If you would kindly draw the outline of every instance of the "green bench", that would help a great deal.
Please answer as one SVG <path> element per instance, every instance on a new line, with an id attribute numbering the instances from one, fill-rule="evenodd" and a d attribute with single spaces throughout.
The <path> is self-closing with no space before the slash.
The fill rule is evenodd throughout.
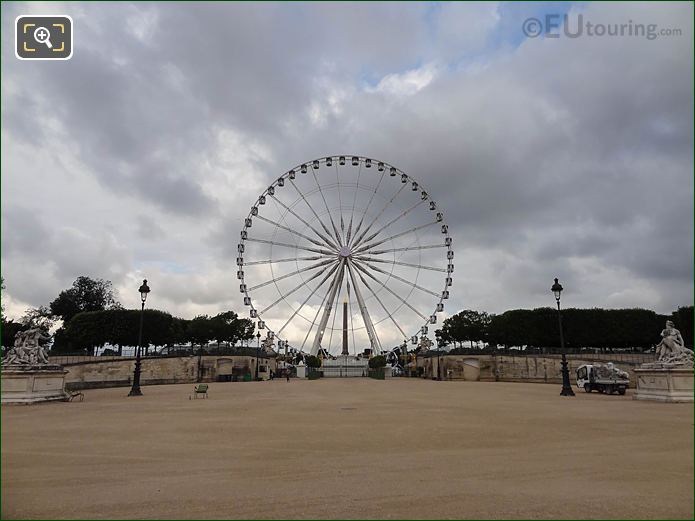
<path id="1" fill-rule="evenodd" d="M 208 398 L 208 384 L 200 384 L 196 386 L 195 387 L 192 396 L 194 399 L 198 399 L 198 395 L 202 395 L 204 398 Z M 189 396 L 189 399 L 191 399 L 191 396 Z"/>

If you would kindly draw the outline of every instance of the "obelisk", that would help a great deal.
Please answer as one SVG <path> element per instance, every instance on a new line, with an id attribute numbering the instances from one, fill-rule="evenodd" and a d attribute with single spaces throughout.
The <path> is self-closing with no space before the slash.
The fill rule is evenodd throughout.
<path id="1" fill-rule="evenodd" d="M 343 303 L 343 340 L 342 355 L 349 355 L 348 346 L 348 303 L 346 298 Z"/>

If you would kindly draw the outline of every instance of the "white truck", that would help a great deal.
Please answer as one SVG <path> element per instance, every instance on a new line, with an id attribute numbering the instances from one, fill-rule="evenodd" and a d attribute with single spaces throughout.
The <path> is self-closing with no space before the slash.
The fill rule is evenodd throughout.
<path id="1" fill-rule="evenodd" d="M 609 362 L 607 365 L 597 364 L 588 364 L 580 366 L 576 371 L 577 377 L 576 383 L 578 387 L 589 393 L 594 390 L 603 393 L 612 394 L 616 392 L 621 395 L 624 395 L 629 384 L 629 377 L 628 373 L 619 369 Z"/>

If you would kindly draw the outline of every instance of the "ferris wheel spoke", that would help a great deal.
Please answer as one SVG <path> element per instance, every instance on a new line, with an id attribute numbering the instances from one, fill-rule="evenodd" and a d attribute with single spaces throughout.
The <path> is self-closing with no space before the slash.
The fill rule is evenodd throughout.
<path id="1" fill-rule="evenodd" d="M 355 355 L 357 355 L 357 345 L 355 339 L 355 330 L 353 322 L 353 318 L 351 302 L 350 293 L 350 286 L 349 281 L 347 281 L 346 288 L 347 297 L 348 301 L 349 312 L 350 322 L 350 327 L 352 334 L 352 344 Z"/>
<path id="2" fill-rule="evenodd" d="M 337 239 L 340 246 L 342 247 L 343 243 L 341 238 L 341 234 L 339 233 L 330 211 L 321 186 L 319 182 L 315 172 L 312 167 L 312 175 L 320 194 L 327 212 L 332 226 L 335 234 L 335 238 Z M 341 212 L 341 221 L 342 219 L 342 210 Z"/>
<path id="3" fill-rule="evenodd" d="M 298 309 L 293 312 L 293 313 L 278 332 L 278 335 L 282 333 L 282 332 L 300 312 L 301 310 L 308 302 L 319 289 L 333 274 L 339 266 L 339 263 L 336 263 L 329 271 L 326 275 L 304 300 L 301 304 Z"/>
<path id="4" fill-rule="evenodd" d="M 370 207 L 375 195 L 376 195 L 383 179 L 385 174 L 385 169 L 381 175 L 379 181 L 370 198 L 359 222 L 354 232 L 355 237 L 359 233 L 365 217 Z"/>
<path id="5" fill-rule="evenodd" d="M 382 351 L 382 347 L 372 321 L 366 305 L 358 285 L 356 283 L 356 279 L 353 272 L 352 263 L 347 263 L 347 268 L 352 284 L 354 293 L 357 300 L 359 309 L 370 341 L 370 346 L 374 352 L 380 353 Z"/>
<path id="6" fill-rule="evenodd" d="M 317 219 L 321 226 L 328 235 L 328 236 L 332 236 L 332 232 L 328 228 L 326 225 L 320 218 L 316 212 L 313 207 L 307 200 L 304 194 L 299 189 L 296 185 L 293 180 L 289 179 L 290 182 L 300 196 L 303 200 L 306 205 Z"/>
<path id="7" fill-rule="evenodd" d="M 359 182 L 361 177 L 362 163 L 361 161 L 358 168 L 358 174 L 353 201 L 350 220 L 346 237 L 345 243 L 348 244 L 350 240 L 352 231 L 352 227 L 357 196 L 359 189 Z"/>
<path id="8" fill-rule="evenodd" d="M 338 163 L 336 161 L 335 166 L 336 178 L 338 190 L 339 205 L 341 217 L 341 230 L 345 231 L 344 230 L 344 225 L 342 213 L 342 197 L 341 193 L 342 191 L 340 185 L 341 185 L 339 176 Z"/>
<path id="9" fill-rule="evenodd" d="M 320 247 L 325 246 L 325 244 L 307 236 L 301 233 L 286 226 L 280 224 L 270 219 L 268 219 L 260 215 L 256 215 L 255 217 L 272 225 L 274 225 L 291 233 L 295 235 L 303 238 L 316 245 Z"/>
<path id="10" fill-rule="evenodd" d="M 280 242 L 262 239 L 251 238 L 247 238 L 246 241 L 253 242 L 268 244 L 275 246 L 279 246 L 294 249 L 298 249 L 322 254 L 325 257 L 335 257 L 335 252 L 329 250 L 312 248 L 303 246 L 289 244 Z"/>
<path id="11" fill-rule="evenodd" d="M 311 270 L 316 269 L 329 264 L 337 261 L 334 259 L 329 259 L 318 263 L 295 271 L 267 281 L 256 285 L 247 289 L 248 292 L 251 292 L 266 286 L 272 283 L 275 283 Z"/>
<path id="12" fill-rule="evenodd" d="M 363 243 L 365 243 L 373 239 L 377 236 L 384 230 L 399 220 L 407 215 L 413 210 L 424 203 L 426 201 L 422 200 L 417 203 L 401 213 L 395 218 L 390 221 L 368 237 L 364 238 Z"/>
<path id="13" fill-rule="evenodd" d="M 257 313 L 262 315 L 271 309 L 276 305 L 298 290 L 308 285 L 308 283 L 312 281 L 320 276 L 328 270 L 329 266 L 324 266 L 320 271 L 313 275 L 301 284 L 298 285 L 291 290 L 285 294 L 281 294 L 280 298 L 275 301 L 271 304 L 262 310 Z"/>
<path id="14" fill-rule="evenodd" d="M 435 297 L 439 297 L 441 295 L 439 293 L 432 291 L 404 278 L 401 277 L 393 273 L 390 273 L 377 267 L 372 265 L 368 262 L 364 262 L 364 265 L 369 268 L 373 269 L 373 270 L 386 275 L 400 281 L 407 285 L 418 289 L 422 291 L 432 295 Z M 394 264 L 403 264 L 397 262 Z M 411 266 L 418 266 L 416 265 L 408 265 Z M 447 270 L 440 270 L 445 272 Z"/>
<path id="15" fill-rule="evenodd" d="M 345 268 L 345 261 L 341 259 L 339 269 L 337 271 L 330 289 L 327 295 L 327 299 L 314 339 L 311 350 L 311 355 L 316 355 L 321 347 L 321 344 L 323 336 L 337 292 L 343 280 Z"/>
<path id="16" fill-rule="evenodd" d="M 269 196 L 274 199 L 278 203 L 310 229 L 319 237 L 323 240 L 326 246 L 334 248 L 337 250 L 339 248 L 334 241 L 317 230 L 308 222 L 295 212 L 288 206 L 278 199 L 273 195 Z"/>
<path id="17" fill-rule="evenodd" d="M 398 248 L 394 248 L 383 250 L 368 250 L 360 254 L 356 254 L 361 256 L 365 254 L 374 255 L 378 255 L 395 252 L 404 252 L 408 251 L 428 249 L 439 248 L 445 248 L 447 244 L 439 244 L 435 245 L 426 245 L 414 246 Z"/>
<path id="18" fill-rule="evenodd" d="M 354 266 L 383 287 L 385 289 L 424 320 L 427 322 L 428 318 L 416 309 L 404 299 L 390 288 L 383 282 L 378 279 L 373 275 L 365 268 L 361 266 L 359 262 L 353 262 Z"/>
<path id="19" fill-rule="evenodd" d="M 380 305 L 389 318 L 405 338 L 408 336 L 394 318 L 393 313 L 389 311 L 377 294 L 371 287 L 360 272 L 356 271 L 360 279 L 363 284 L 371 293 Z"/>
<path id="20" fill-rule="evenodd" d="M 327 351 L 330 353 L 330 351 L 332 344 L 332 340 L 335 329 L 335 323 L 338 313 L 337 311 L 338 307 L 340 293 L 340 289 L 339 289 L 335 299 L 335 304 L 333 312 L 333 316 L 331 326 L 330 334 L 329 338 Z"/>
<path id="21" fill-rule="evenodd" d="M 303 351 L 304 347 L 318 317 L 322 310 L 327 297 L 328 297 L 330 290 L 324 295 L 310 326 L 301 345 L 300 350 Z M 331 288 L 332 286 L 334 281 L 331 281 Z"/>
<path id="22" fill-rule="evenodd" d="M 259 265 L 277 263 L 291 262 L 302 261 L 314 261 L 321 260 L 327 256 L 312 256 L 310 257 L 295 257 L 279 259 L 270 259 L 257 261 L 245 262 L 244 266 Z"/>
<path id="23" fill-rule="evenodd" d="M 374 218 L 370 223 L 362 232 L 360 236 L 356 238 L 352 246 L 353 248 L 357 246 L 361 243 L 362 239 L 369 231 L 374 224 L 381 216 L 386 209 L 387 209 L 403 190 L 407 184 L 402 184 L 402 185 L 387 202 L 381 209 L 380 211 Z"/>
<path id="24" fill-rule="evenodd" d="M 407 230 L 378 241 L 374 243 L 370 244 L 364 244 L 352 252 L 355 253 L 368 252 L 369 249 L 384 243 L 388 241 L 420 230 L 440 223 L 438 221 L 434 221 Z"/>
<path id="25" fill-rule="evenodd" d="M 369 257 L 359 256 L 358 260 L 365 262 L 367 265 L 370 262 L 384 263 L 388 264 L 392 264 L 414 268 L 440 272 L 447 273 L 447 269 L 436 267 L 410 263 L 399 261 L 380 259 Z"/>

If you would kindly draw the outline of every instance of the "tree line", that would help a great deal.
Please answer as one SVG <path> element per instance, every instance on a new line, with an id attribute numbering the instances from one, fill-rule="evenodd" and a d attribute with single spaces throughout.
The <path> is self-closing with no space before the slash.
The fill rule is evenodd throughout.
<path id="1" fill-rule="evenodd" d="M 55 332 L 51 353 L 80 353 L 93 354 L 106 343 L 116 347 L 115 352 L 121 356 L 123 346 L 137 346 L 141 309 L 124 309 L 114 296 L 111 282 L 82 276 L 77 278 L 71 287 L 63 291 L 47 306 L 29 309 L 18 322 L 6 319 L 3 308 L 2 319 L 2 345 L 6 348 L 12 345 L 17 332 L 38 326 L 47 331 L 60 320 L 63 324 Z M 206 345 L 211 342 L 235 344 L 240 341 L 248 340 L 253 336 L 254 324 L 250 319 L 242 319 L 233 311 L 225 311 L 213 316 L 200 315 L 190 320 L 176 317 L 165 311 L 146 309 L 144 313 L 142 339 L 146 355 L 150 345 L 159 346 L 179 344 Z"/>
<path id="2" fill-rule="evenodd" d="M 563 331 L 566 349 L 575 349 L 588 347 L 618 349 L 637 348 L 645 350 L 660 342 L 660 333 L 664 328 L 666 320 L 672 320 L 681 333 L 687 346 L 693 346 L 693 306 L 678 307 L 671 315 L 661 315 L 646 309 L 603 309 L 599 308 L 585 309 L 569 308 L 562 311 Z M 439 345 L 452 345 L 456 348 L 473 347 L 473 343 L 483 342 L 487 344 L 507 347 L 548 348 L 558 348 L 560 343 L 557 310 L 549 307 L 545 308 L 510 310 L 496 316 L 472 310 L 464 310 L 446 319 L 441 328 L 435 332 Z"/>
<path id="3" fill-rule="evenodd" d="M 17 332 L 38 326 L 47 331 L 60 320 L 63 324 L 55 333 L 52 353 L 94 353 L 96 348 L 109 344 L 116 346 L 118 354 L 122 354 L 122 346 L 137 346 L 141 310 L 124 309 L 114 296 L 111 281 L 81 276 L 77 278 L 71 287 L 61 292 L 49 305 L 29 309 L 18 322 L 7 320 L 2 311 L 2 345 L 6 348 L 12 345 Z M 693 306 L 678 307 L 671 315 L 661 315 L 646 309 L 583 309 L 569 308 L 562 311 L 565 344 L 568 349 L 588 347 L 619 349 L 631 348 L 648 349 L 659 342 L 666 320 L 672 320 L 680 331 L 687 346 L 693 346 Z M 451 345 L 455 348 L 473 347 L 473 342 L 506 347 L 559 348 L 557 309 L 548 307 L 534 309 L 514 309 L 497 315 L 471 310 L 463 310 L 445 320 L 435 334 L 439 345 Z M 255 324 L 249 319 L 242 319 L 233 311 L 226 311 L 213 316 L 201 315 L 189 320 L 175 317 L 164 311 L 144 310 L 143 345 L 161 346 L 179 344 L 206 345 L 211 342 L 235 344 L 252 338 Z"/>
<path id="4" fill-rule="evenodd" d="M 234 311 L 225 311 L 214 316 L 200 315 L 190 320 L 179 318 L 161 310 L 145 310 L 143 320 L 142 341 L 145 356 L 149 351 L 149 346 L 170 346 L 176 344 L 206 345 L 212 341 L 234 345 L 241 341 L 253 338 L 254 324 L 250 319 L 240 319 Z M 66 324 L 56 331 L 51 353 L 73 353 L 82 352 L 93 354 L 97 348 L 109 344 L 116 347 L 115 354 L 122 355 L 122 346 L 137 346 L 141 311 L 124 309 L 111 309 L 78 313 Z"/>

